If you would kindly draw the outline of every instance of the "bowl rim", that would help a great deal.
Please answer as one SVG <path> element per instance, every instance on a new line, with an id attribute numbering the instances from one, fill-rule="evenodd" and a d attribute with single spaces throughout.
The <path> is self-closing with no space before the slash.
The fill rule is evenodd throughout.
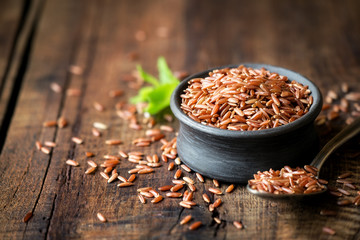
<path id="1" fill-rule="evenodd" d="M 207 134 L 223 137 L 246 138 L 272 137 L 288 133 L 300 128 L 314 121 L 321 111 L 323 102 L 321 93 L 318 87 L 310 80 L 304 76 L 294 71 L 282 67 L 259 63 L 241 63 L 239 64 L 234 64 L 211 68 L 201 72 L 196 73 L 186 78 L 176 87 L 171 96 L 170 107 L 174 115 L 181 123 L 185 124 L 194 129 Z M 267 70 L 278 73 L 282 75 L 287 76 L 290 80 L 294 80 L 308 86 L 311 91 L 311 95 L 313 96 L 313 103 L 309 110 L 310 111 L 298 119 L 288 124 L 280 126 L 275 128 L 258 130 L 259 131 L 239 131 L 223 129 L 218 128 L 205 125 L 195 121 L 185 114 L 180 107 L 181 102 L 181 98 L 180 96 L 186 88 L 190 79 L 197 78 L 217 69 L 230 68 L 237 67 L 241 65 L 252 68 L 257 69 L 264 67 Z"/>

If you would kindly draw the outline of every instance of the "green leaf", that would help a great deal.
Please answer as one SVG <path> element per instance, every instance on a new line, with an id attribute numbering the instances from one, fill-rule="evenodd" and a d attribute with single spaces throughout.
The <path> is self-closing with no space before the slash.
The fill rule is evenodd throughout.
<path id="1" fill-rule="evenodd" d="M 149 83 L 153 85 L 154 86 L 159 86 L 159 82 L 155 77 L 150 74 L 145 72 L 140 65 L 137 65 L 137 69 L 139 74 L 140 74 L 140 76 L 144 81 Z"/>
<path id="2" fill-rule="evenodd" d="M 133 105 L 134 104 L 142 102 L 146 102 L 148 101 L 148 97 L 150 93 L 154 90 L 154 87 L 150 86 L 147 86 L 140 89 L 138 95 L 134 97 L 131 98 L 130 101 Z"/>
<path id="3" fill-rule="evenodd" d="M 158 66 L 160 84 L 179 84 L 179 80 L 175 77 L 169 68 L 164 57 L 159 57 L 157 63 L 157 68 Z"/>
<path id="4" fill-rule="evenodd" d="M 140 76 L 144 81 L 149 83 L 153 85 L 144 87 L 139 90 L 138 95 L 130 99 L 130 102 L 134 104 L 141 102 L 147 102 L 148 104 L 145 111 L 153 115 L 158 113 L 170 105 L 170 101 L 171 95 L 174 90 L 179 83 L 179 81 L 173 74 L 169 68 L 164 57 L 159 57 L 157 63 L 159 74 L 159 80 L 153 76 L 144 71 L 140 65 L 137 65 L 137 69 Z"/>
<path id="5" fill-rule="evenodd" d="M 145 111 L 148 112 L 153 115 L 159 112 L 164 109 L 170 105 L 170 102 L 171 94 L 178 84 L 176 83 L 170 83 L 168 84 L 163 84 L 153 90 L 148 96 L 149 103 Z"/>

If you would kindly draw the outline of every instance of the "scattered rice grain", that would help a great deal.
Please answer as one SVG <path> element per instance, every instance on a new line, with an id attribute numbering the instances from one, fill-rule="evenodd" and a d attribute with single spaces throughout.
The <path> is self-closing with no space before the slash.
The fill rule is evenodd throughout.
<path id="1" fill-rule="evenodd" d="M 336 234 L 335 230 L 334 230 L 331 228 L 327 227 L 323 227 L 322 230 L 324 233 L 331 235 L 335 235 Z"/>
<path id="2" fill-rule="evenodd" d="M 134 183 L 128 182 L 124 182 L 117 185 L 119 187 L 129 187 L 134 185 Z"/>
<path id="3" fill-rule="evenodd" d="M 115 173 L 111 175 L 107 182 L 110 183 L 114 181 L 118 178 L 118 173 Z"/>
<path id="4" fill-rule="evenodd" d="M 35 145 L 37 149 L 37 150 L 41 150 L 42 146 L 42 145 L 40 141 L 36 141 L 35 144 Z"/>
<path id="5" fill-rule="evenodd" d="M 164 185 L 166 186 L 162 186 L 157 189 L 160 191 L 168 191 L 174 186 L 172 185 Z"/>
<path id="6" fill-rule="evenodd" d="M 191 172 L 191 169 L 187 166 L 184 164 L 179 165 L 182 167 L 180 168 L 182 168 L 187 172 Z"/>
<path id="7" fill-rule="evenodd" d="M 50 127 L 57 126 L 57 121 L 47 121 L 43 123 L 43 126 L 46 127 Z"/>
<path id="8" fill-rule="evenodd" d="M 233 224 L 237 229 L 242 229 L 243 228 L 243 224 L 242 223 L 238 221 L 234 221 Z"/>
<path id="9" fill-rule="evenodd" d="M 99 122 L 94 122 L 93 125 L 94 128 L 104 130 L 108 129 L 108 126 L 106 124 Z"/>
<path id="10" fill-rule="evenodd" d="M 195 184 L 194 180 L 190 179 L 192 178 L 187 177 L 183 177 L 183 180 L 188 183 L 191 184 Z"/>
<path id="11" fill-rule="evenodd" d="M 215 217 L 213 218 L 214 220 L 217 224 L 221 224 L 221 220 L 219 218 Z"/>
<path id="12" fill-rule="evenodd" d="M 196 221 L 198 222 L 195 222 L 189 226 L 189 230 L 195 230 L 199 228 L 202 224 L 202 222 L 200 221 Z"/>
<path id="13" fill-rule="evenodd" d="M 99 212 L 97 214 L 97 218 L 102 222 L 107 222 L 107 220 L 104 216 L 104 215 Z"/>
<path id="14" fill-rule="evenodd" d="M 211 201 L 209 197 L 205 192 L 202 196 L 205 202 L 210 203 Z"/>
<path id="15" fill-rule="evenodd" d="M 199 181 L 203 183 L 204 183 L 204 179 L 202 175 L 200 173 L 196 173 L 196 176 Z"/>
<path id="16" fill-rule="evenodd" d="M 56 143 L 51 141 L 45 141 L 44 144 L 45 146 L 50 147 L 56 147 Z"/>
<path id="17" fill-rule="evenodd" d="M 67 163 L 65 164 L 76 167 L 79 166 L 79 163 L 73 160 L 69 159 L 65 162 Z"/>
<path id="18" fill-rule="evenodd" d="M 160 195 L 158 196 L 151 201 L 151 202 L 155 204 L 156 203 L 158 203 L 163 200 L 163 197 Z"/>
<path id="19" fill-rule="evenodd" d="M 180 222 L 180 225 L 183 225 L 189 222 L 192 218 L 192 216 L 190 215 L 185 216 Z"/>
<path id="20" fill-rule="evenodd" d="M 234 184 L 232 184 L 228 186 L 225 191 L 227 193 L 231 193 L 234 189 Z"/>
<path id="21" fill-rule="evenodd" d="M 45 147 L 41 147 L 40 150 L 44 153 L 48 155 L 50 154 L 51 150 Z"/>
<path id="22" fill-rule="evenodd" d="M 95 154 L 91 152 L 85 152 L 86 157 L 93 157 Z"/>
<path id="23" fill-rule="evenodd" d="M 136 178 L 136 175 L 135 174 L 131 174 L 127 181 L 129 182 L 133 182 Z"/>
<path id="24" fill-rule="evenodd" d="M 72 137 L 72 139 L 71 139 L 74 143 L 78 144 L 82 144 L 83 142 L 83 140 L 77 137 Z"/>
<path id="25" fill-rule="evenodd" d="M 219 189 L 210 187 L 208 190 L 209 192 L 219 195 L 223 194 L 221 190 Z"/>
<path id="26" fill-rule="evenodd" d="M 104 172 L 100 172 L 100 175 L 107 180 L 110 178 L 109 175 Z"/>
<path id="27" fill-rule="evenodd" d="M 169 190 L 172 192 L 176 192 L 183 188 L 185 186 L 182 184 L 178 184 L 174 186 Z"/>
<path id="28" fill-rule="evenodd" d="M 68 125 L 68 121 L 64 118 L 66 117 L 60 117 L 57 121 L 57 126 L 60 128 L 64 128 Z"/>
<path id="29" fill-rule="evenodd" d="M 50 88 L 53 92 L 57 93 L 61 93 L 62 92 L 62 88 L 58 83 L 54 82 L 53 81 L 50 85 Z"/>
<path id="30" fill-rule="evenodd" d="M 343 206 L 348 205 L 352 203 L 349 199 L 342 199 L 337 201 L 337 205 Z"/>
<path id="31" fill-rule="evenodd" d="M 138 197 L 141 203 L 145 204 L 146 202 L 146 200 L 143 195 L 139 194 L 138 193 Z"/>
<path id="32" fill-rule="evenodd" d="M 179 192 L 170 192 L 166 193 L 166 196 L 170 198 L 179 198 L 183 196 L 183 194 Z"/>
<path id="33" fill-rule="evenodd" d="M 108 139 L 110 140 L 106 140 L 105 143 L 105 144 L 110 145 L 117 145 L 122 144 L 122 141 L 118 139 Z"/>
<path id="34" fill-rule="evenodd" d="M 92 167 L 88 168 L 85 172 L 85 174 L 91 174 L 95 172 L 97 168 L 98 167 Z"/>
<path id="35" fill-rule="evenodd" d="M 32 211 L 28 212 L 25 216 L 24 215 L 23 222 L 26 223 L 31 219 L 33 215 Z"/>

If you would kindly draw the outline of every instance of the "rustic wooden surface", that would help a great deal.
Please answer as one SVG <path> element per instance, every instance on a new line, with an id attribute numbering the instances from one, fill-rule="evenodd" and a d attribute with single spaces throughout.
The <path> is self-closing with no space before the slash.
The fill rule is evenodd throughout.
<path id="1" fill-rule="evenodd" d="M 113 239 L 353 239 L 360 239 L 360 210 L 355 205 L 337 207 L 336 198 L 327 195 L 312 201 L 292 202 L 286 201 L 276 202 L 254 197 L 245 191 L 244 186 L 238 185 L 233 193 L 221 196 L 223 203 L 214 213 L 210 213 L 200 196 L 213 184 L 210 179 L 196 185 L 195 200 L 199 205 L 190 210 L 181 208 L 178 204 L 179 200 L 167 198 L 159 204 L 140 204 L 136 194 L 136 188 L 147 186 L 157 187 L 170 184 L 174 173 L 168 171 L 166 163 L 153 174 L 138 176 L 134 187 L 119 189 L 116 183 L 107 184 L 97 171 L 95 175 L 85 175 L 86 165 L 85 151 L 93 151 L 96 155 L 93 160 L 101 164 L 103 154 L 117 154 L 118 150 L 130 151 L 139 150 L 147 154 L 161 153 L 159 142 L 146 148 L 134 147 L 131 141 L 144 135 L 146 124 L 141 131 L 130 130 L 127 123 L 116 115 L 115 104 L 137 94 L 136 90 L 129 87 L 128 77 L 138 63 L 156 75 L 156 58 L 165 56 L 172 69 L 194 73 L 211 67 L 246 62 L 259 62 L 282 66 L 302 73 L 318 84 L 324 95 L 332 89 L 342 96 L 340 85 L 345 81 L 353 92 L 360 91 L 360 1 L 352 1 L 183 1 L 177 0 L 131 1 L 7 0 L 0 2 L 0 61 L 1 87 L 0 118 L 1 122 L 0 147 L 0 239 Z M 359 189 L 360 164 L 359 136 L 339 149 L 324 166 L 323 177 L 333 184 L 340 173 L 351 171 Z M 350 113 L 343 113 L 340 117 L 318 128 L 322 145 L 342 127 Z M 189 231 L 187 226 L 181 226 L 178 221 L 188 214 L 204 224 L 197 231 Z M 57 145 L 49 156 L 35 149 L 35 141 L 55 141 Z M 91 135 L 93 121 L 104 122 L 110 126 L 99 139 Z M 56 119 L 65 116 L 70 123 L 66 128 L 42 127 L 43 122 Z M 127 171 L 135 165 L 123 159 L 117 169 L 120 174 L 129 177 Z M 107 97 L 111 89 L 125 89 L 124 96 L 116 98 Z M 125 142 L 119 146 L 104 145 L 105 139 L 120 138 Z M 67 96 L 65 89 L 81 88 L 81 96 Z M 81 75 L 71 74 L 68 70 L 71 65 L 79 66 L 84 70 Z M 337 210 L 337 215 L 328 217 L 319 215 L 321 209 Z M 55 94 L 49 87 L 52 82 L 58 83 L 65 90 Z M 103 113 L 94 110 L 93 101 L 101 102 L 107 108 Z M 70 167 L 64 163 L 69 158 L 79 161 L 80 167 Z M 84 138 L 84 144 L 78 146 L 70 141 L 73 136 Z M 136 41 L 135 34 L 140 30 L 146 33 L 145 41 Z M 333 228 L 337 234 L 331 236 L 322 232 L 324 226 Z M 232 221 L 242 221 L 245 229 L 239 230 L 233 226 Z M 109 222 L 102 223 L 96 217 L 97 212 L 103 213 Z M 25 224 L 22 219 L 30 210 L 34 216 Z M 168 30 L 168 36 L 158 35 L 159 26 Z M 211 219 L 216 215 L 223 221 L 219 226 Z M 135 61 L 129 57 L 135 53 L 139 56 Z M 222 183 L 220 188 L 225 189 L 229 184 Z M 168 140 L 175 135 L 168 133 Z M 353 199 L 357 191 L 351 191 Z M 171 123 L 176 129 L 178 122 Z M 186 174 L 194 178 L 194 174 Z"/>

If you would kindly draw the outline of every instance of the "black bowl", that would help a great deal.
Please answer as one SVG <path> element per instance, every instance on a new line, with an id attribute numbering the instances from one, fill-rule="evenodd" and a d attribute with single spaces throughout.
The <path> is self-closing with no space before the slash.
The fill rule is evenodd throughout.
<path id="1" fill-rule="evenodd" d="M 208 76 L 208 73 L 216 69 L 239 67 L 236 65 L 232 65 L 215 68 L 195 74 L 187 78 L 179 84 L 172 94 L 170 106 L 173 113 L 180 122 L 180 127 L 177 139 L 177 148 L 180 159 L 193 170 L 211 178 L 227 182 L 240 183 L 245 183 L 258 171 L 264 171 L 273 168 L 274 170 L 279 169 L 286 165 L 293 167 L 302 166 L 311 162 L 318 150 L 318 139 L 314 127 L 314 121 L 320 112 L 322 107 L 322 96 L 317 86 L 305 77 L 293 71 L 279 67 L 262 64 L 243 64 L 244 66 L 259 69 L 263 67 L 271 72 L 275 72 L 288 77 L 289 80 L 294 80 L 308 86 L 313 97 L 313 103 L 308 113 L 291 123 L 276 128 L 254 131 L 237 131 L 221 129 L 204 125 L 193 120 L 186 115 L 180 108 L 181 100 L 180 96 L 188 86 L 188 81 L 194 78 L 202 78 Z"/>

